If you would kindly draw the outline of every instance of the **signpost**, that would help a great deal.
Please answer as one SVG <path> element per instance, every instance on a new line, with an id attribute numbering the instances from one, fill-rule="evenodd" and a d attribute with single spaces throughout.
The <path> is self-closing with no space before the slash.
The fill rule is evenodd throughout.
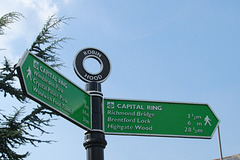
<path id="1" fill-rule="evenodd" d="M 207 104 L 176 103 L 168 102 L 141 101 L 130 100 L 104 99 L 104 130 L 105 134 L 130 135 L 155 136 L 179 137 L 192 138 L 211 138 L 214 132 L 218 125 L 219 121 L 216 116 Z"/>
<path id="2" fill-rule="evenodd" d="M 71 82 L 66 78 L 32 54 L 26 51 L 18 64 L 17 69 L 23 92 L 30 98 L 51 109 L 54 110 L 64 117 L 84 129 L 89 130 L 91 129 L 91 110 L 90 95 Z"/>
<path id="3" fill-rule="evenodd" d="M 79 51 L 76 55 L 73 62 L 75 72 L 80 79 L 88 83 L 94 82 L 101 83 L 106 80 L 110 73 L 110 63 L 106 55 L 101 51 L 97 49 L 93 48 L 86 48 L 84 49 Z M 100 63 L 100 71 L 97 73 L 89 73 L 84 65 L 86 60 L 92 58 L 96 60 Z"/>
<path id="4" fill-rule="evenodd" d="M 104 160 L 104 150 L 107 144 L 103 130 L 103 116 L 102 109 L 103 95 L 101 92 L 101 83 L 106 80 L 110 73 L 110 69 L 111 69 L 110 63 L 106 55 L 101 51 L 97 49 L 93 48 L 85 48 L 77 53 L 74 59 L 74 69 L 79 78 L 86 82 L 87 82 L 86 87 L 86 89 L 91 96 L 92 108 L 92 129 L 86 132 L 85 133 L 85 141 L 83 145 L 87 151 L 87 160 Z M 100 63 L 100 71 L 97 73 L 89 73 L 86 66 L 84 65 L 84 61 L 89 58 L 92 58 L 96 60 Z"/>
<path id="5" fill-rule="evenodd" d="M 85 48 L 77 53 L 74 59 L 74 69 L 79 78 L 86 82 L 86 92 L 82 90 L 59 73 L 30 53 L 26 52 L 18 64 L 17 69 L 23 92 L 30 98 L 51 109 L 54 110 L 67 119 L 86 130 L 84 146 L 87 151 L 87 160 L 104 160 L 104 149 L 107 144 L 105 138 L 105 134 L 118 135 L 154 136 L 178 137 L 191 138 L 204 138 L 208 139 L 212 138 L 214 132 L 218 126 L 219 120 L 211 109 L 207 104 L 180 103 L 170 102 L 142 101 L 136 100 L 104 99 L 101 90 L 101 83 L 107 79 L 110 73 L 111 68 L 110 63 L 106 55 L 98 49 L 92 48 Z M 100 71 L 97 73 L 89 73 L 84 65 L 86 60 L 90 58 L 97 60 L 100 64 Z"/>

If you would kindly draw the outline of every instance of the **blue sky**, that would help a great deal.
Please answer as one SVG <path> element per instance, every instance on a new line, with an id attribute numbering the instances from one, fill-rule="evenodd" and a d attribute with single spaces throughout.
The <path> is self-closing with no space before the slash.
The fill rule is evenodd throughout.
<path id="1" fill-rule="evenodd" d="M 60 0 L 56 2 L 49 0 L 9 0 L 0 4 L 0 16 L 12 11 L 21 12 L 26 18 L 12 25 L 10 29 L 6 29 L 6 35 L 0 37 L 0 46 L 8 50 L 1 51 L 0 58 L 1 62 L 4 55 L 16 62 L 31 44 L 42 27 L 48 16 L 52 15 L 74 17 L 67 25 L 63 25 L 56 34 L 73 38 L 63 45 L 64 49 L 59 52 L 60 56 L 67 67 L 61 69 L 60 72 L 82 88 L 85 88 L 85 83 L 76 76 L 73 69 L 73 58 L 78 51 L 87 47 L 93 47 L 101 50 L 109 57 L 112 67 L 111 75 L 102 85 L 102 90 L 104 97 L 113 98 L 196 103 L 208 103 L 221 121 L 220 125 L 223 151 L 224 157 L 239 153 L 240 135 L 239 122 L 240 104 L 239 100 L 240 94 L 240 52 L 240 13 L 239 8 L 240 2 L 236 0 L 225 1 L 207 0 L 196 1 L 184 0 L 180 1 L 174 0 L 170 1 L 156 0 L 143 1 L 131 0 L 113 1 L 107 0 L 103 1 L 97 0 L 88 1 L 84 0 Z M 209 160 L 219 157 L 217 131 L 211 140 L 156 137 L 110 136 L 105 136 L 108 144 L 105 150 L 105 160 L 136 159 L 141 160 L 160 159 L 171 160 L 176 159 L 193 160 Z M 41 136 L 43 139 L 54 139 L 58 142 L 51 144 L 41 144 L 36 148 L 28 146 L 23 147 L 20 152 L 30 151 L 31 155 L 28 159 L 35 160 L 50 159 L 65 160 L 86 159 L 86 153 L 83 146 L 84 138 L 84 130 L 78 127 L 64 119 L 60 117 L 52 123 L 56 126 L 47 129 L 54 134 Z M 5 99 L 1 93 L 1 101 L 4 101 L 3 108 L 7 112 L 11 112 L 10 106 L 19 106 L 9 96 Z"/>

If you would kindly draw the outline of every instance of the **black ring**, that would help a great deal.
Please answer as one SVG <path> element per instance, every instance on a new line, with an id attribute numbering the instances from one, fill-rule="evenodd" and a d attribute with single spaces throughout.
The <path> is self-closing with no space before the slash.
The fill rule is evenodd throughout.
<path id="1" fill-rule="evenodd" d="M 106 55 L 101 51 L 97 49 L 93 48 L 85 48 L 87 49 L 80 50 L 76 55 L 73 62 L 74 66 L 75 73 L 77 74 L 79 78 L 86 82 L 98 82 L 100 83 L 106 80 L 109 75 L 111 68 L 110 63 Z M 100 63 L 101 67 L 100 72 L 98 73 L 94 74 L 87 72 L 87 71 L 84 66 L 84 61 L 88 58 L 93 58 L 97 60 Z"/>

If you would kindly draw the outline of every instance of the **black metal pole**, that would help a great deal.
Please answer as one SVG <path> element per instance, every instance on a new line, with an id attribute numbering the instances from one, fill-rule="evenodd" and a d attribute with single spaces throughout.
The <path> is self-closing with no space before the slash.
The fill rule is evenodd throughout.
<path id="1" fill-rule="evenodd" d="M 220 156 L 220 160 L 223 160 L 222 148 L 221 141 L 220 132 L 220 128 L 218 124 L 218 136 L 219 148 Z"/>
<path id="2" fill-rule="evenodd" d="M 91 82 L 86 84 L 86 89 L 91 96 L 92 98 L 91 102 L 92 104 L 92 130 L 85 132 L 85 140 L 84 144 L 83 144 L 87 152 L 87 160 L 104 160 L 104 150 L 107 144 L 106 140 L 105 139 L 105 135 L 103 131 L 103 121 L 102 123 L 103 117 L 102 108 L 103 96 L 102 98 L 103 94 L 101 92 L 101 84 L 96 82 Z"/>

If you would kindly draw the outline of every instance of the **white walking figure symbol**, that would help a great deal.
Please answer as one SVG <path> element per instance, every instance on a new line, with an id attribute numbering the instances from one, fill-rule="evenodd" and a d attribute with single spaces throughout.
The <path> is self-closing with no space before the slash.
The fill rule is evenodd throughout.
<path id="1" fill-rule="evenodd" d="M 208 123 L 211 127 L 211 122 L 210 124 L 211 119 L 207 116 L 209 115 L 207 115 L 204 120 L 205 122 L 205 127 Z"/>
<path id="2" fill-rule="evenodd" d="M 27 79 L 29 76 L 30 80 L 32 80 L 31 75 L 31 70 L 29 65 L 27 72 L 27 77 L 26 75 Z"/>

